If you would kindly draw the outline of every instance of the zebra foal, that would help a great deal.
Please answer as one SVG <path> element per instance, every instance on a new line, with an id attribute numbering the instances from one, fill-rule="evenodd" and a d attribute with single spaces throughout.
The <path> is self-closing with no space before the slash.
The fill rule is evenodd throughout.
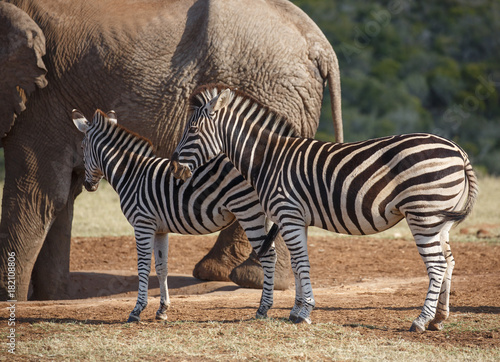
<path id="1" fill-rule="evenodd" d="M 296 300 L 290 314 L 291 321 L 311 323 L 310 314 L 315 304 L 310 279 L 310 265 L 307 250 L 307 226 L 316 226 L 339 233 L 360 235 L 376 233 L 390 228 L 405 217 L 426 267 L 430 281 L 426 298 L 421 313 L 413 322 L 410 331 L 424 331 L 428 322 L 430 329 L 440 329 L 449 312 L 450 285 L 454 262 L 449 243 L 449 231 L 453 224 L 462 220 L 470 213 L 478 192 L 476 176 L 465 152 L 451 141 L 429 134 L 410 134 L 350 143 L 339 144 L 300 138 L 283 119 L 243 93 L 215 86 L 208 86 L 195 92 L 191 99 L 193 113 L 172 158 L 172 166 L 176 177 L 186 179 L 204 163 L 223 152 L 256 190 L 265 212 L 272 221 L 279 225 L 281 234 L 290 252 L 296 287 Z"/>
<path id="2" fill-rule="evenodd" d="M 82 144 L 85 168 L 85 177 L 84 186 L 89 191 L 97 190 L 99 181 L 104 177 L 119 195 L 121 208 L 125 216 L 134 228 L 137 249 L 139 285 L 137 302 L 129 317 L 128 322 L 139 321 L 141 313 L 147 305 L 149 275 L 151 267 L 151 256 L 154 249 L 156 271 L 159 279 L 161 296 L 159 309 L 156 313 L 156 319 L 166 320 L 170 302 L 167 283 L 168 261 L 168 233 L 191 234 L 206 234 L 218 231 L 228 226 L 237 218 L 244 230 L 254 250 L 259 251 L 264 272 L 264 286 L 261 299 L 262 309 L 266 309 L 266 304 L 272 303 L 276 254 L 272 242 L 278 231 L 277 226 L 273 225 L 266 240 L 266 219 L 255 191 L 234 168 L 225 156 L 217 157 L 195 172 L 189 182 L 181 183 L 174 179 L 170 171 L 170 161 L 165 158 L 154 157 L 151 142 L 118 125 L 114 112 L 105 114 L 98 110 L 90 123 L 79 111 L 74 110 L 72 115 L 73 121 L 78 129 L 85 134 Z"/>

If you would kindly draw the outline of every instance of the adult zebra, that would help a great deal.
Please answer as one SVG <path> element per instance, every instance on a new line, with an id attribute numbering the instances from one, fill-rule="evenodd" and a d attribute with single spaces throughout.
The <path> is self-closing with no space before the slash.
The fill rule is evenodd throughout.
<path id="1" fill-rule="evenodd" d="M 255 191 L 234 168 L 224 155 L 217 157 L 195 172 L 190 182 L 182 183 L 174 179 L 170 172 L 170 161 L 165 158 L 154 157 L 151 142 L 118 125 L 114 112 L 105 114 L 98 110 L 90 123 L 79 111 L 74 110 L 72 116 L 76 127 L 85 134 L 82 144 L 85 168 L 85 177 L 84 186 L 89 191 L 97 190 L 99 181 L 104 177 L 119 195 L 122 211 L 134 229 L 138 258 L 139 291 L 136 305 L 129 316 L 128 322 L 139 321 L 141 313 L 147 305 L 148 282 L 151 265 L 151 254 L 154 246 L 155 268 L 159 279 L 161 296 L 159 309 L 156 313 L 156 319 L 167 320 L 167 310 L 170 304 L 167 282 L 168 262 L 168 233 L 191 234 L 206 234 L 218 231 L 230 225 L 236 217 L 245 231 L 254 250 L 259 251 L 264 272 L 264 285 L 259 310 L 267 310 L 267 306 L 273 300 L 274 274 L 276 255 L 272 241 L 277 234 L 278 227 L 273 225 L 266 240 L 266 219 Z"/>
<path id="2" fill-rule="evenodd" d="M 290 252 L 296 287 L 296 299 L 289 318 L 298 323 L 304 321 L 310 323 L 310 314 L 315 304 L 309 275 L 310 265 L 307 250 L 307 226 L 311 225 L 346 234 L 371 234 L 390 228 L 405 217 L 426 267 L 430 281 L 426 299 L 421 313 L 413 322 L 411 330 L 424 331 L 428 321 L 430 329 L 440 329 L 449 312 L 449 298 L 451 278 L 454 262 L 449 243 L 449 231 L 453 224 L 464 219 L 471 211 L 478 191 L 476 178 L 466 153 L 452 142 L 431 134 L 413 134 L 388 137 L 360 142 L 339 144 L 299 138 L 280 116 L 271 112 L 256 101 L 240 92 L 215 86 L 208 86 L 195 92 L 191 99 L 194 110 L 172 159 L 172 166 L 176 177 L 185 179 L 203 163 L 223 152 L 256 190 L 263 207 L 269 218 L 279 225 L 281 234 Z"/>

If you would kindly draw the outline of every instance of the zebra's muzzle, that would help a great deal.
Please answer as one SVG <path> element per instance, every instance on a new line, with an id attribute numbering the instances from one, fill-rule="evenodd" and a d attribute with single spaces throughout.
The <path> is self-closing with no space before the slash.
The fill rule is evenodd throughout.
<path id="1" fill-rule="evenodd" d="M 192 173 L 188 166 L 184 164 L 179 163 L 178 160 L 178 154 L 176 151 L 172 156 L 171 162 L 170 165 L 171 172 L 174 177 L 174 178 L 179 179 L 183 181 L 185 181 L 192 176 Z"/>
<path id="2" fill-rule="evenodd" d="M 84 186 L 87 191 L 92 192 L 96 191 L 98 188 L 99 183 L 93 184 L 87 181 L 84 181 Z"/>
<path id="3" fill-rule="evenodd" d="M 185 181 L 192 176 L 191 169 L 190 171 L 189 167 L 176 161 L 172 161 L 171 164 L 170 168 L 173 175 L 176 179 L 180 179 L 183 181 Z"/>

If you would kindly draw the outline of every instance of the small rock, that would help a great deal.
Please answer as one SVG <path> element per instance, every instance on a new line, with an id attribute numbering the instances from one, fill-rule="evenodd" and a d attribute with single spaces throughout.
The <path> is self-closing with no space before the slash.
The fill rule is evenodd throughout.
<path id="1" fill-rule="evenodd" d="M 477 232 L 476 236 L 479 238 L 489 238 L 493 237 L 492 233 L 489 231 L 485 229 L 479 229 Z"/>
<path id="2" fill-rule="evenodd" d="M 459 234 L 466 235 L 473 234 L 473 230 L 470 229 L 472 228 L 465 227 L 463 228 L 461 228 L 459 232 L 461 233 Z"/>

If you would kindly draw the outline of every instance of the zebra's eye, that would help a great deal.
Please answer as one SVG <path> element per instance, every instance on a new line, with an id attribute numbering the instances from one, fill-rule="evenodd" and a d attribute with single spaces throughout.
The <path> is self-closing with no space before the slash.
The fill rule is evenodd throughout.
<path id="1" fill-rule="evenodd" d="M 199 127 L 197 126 L 191 126 L 189 130 L 189 132 L 193 133 L 197 133 L 199 131 Z"/>

